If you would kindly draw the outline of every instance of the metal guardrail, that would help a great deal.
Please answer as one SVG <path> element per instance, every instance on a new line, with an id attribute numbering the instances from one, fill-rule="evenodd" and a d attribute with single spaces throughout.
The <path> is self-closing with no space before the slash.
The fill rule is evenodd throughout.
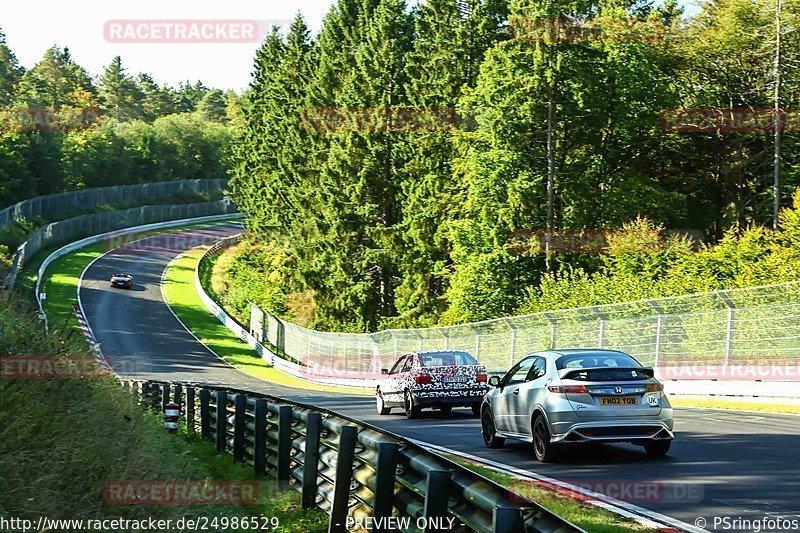
<path id="1" fill-rule="evenodd" d="M 236 213 L 236 206 L 227 198 L 214 201 L 188 204 L 143 206 L 134 208 L 79 216 L 48 224 L 34 231 L 16 251 L 11 269 L 5 281 L 5 287 L 10 289 L 14 286 L 18 272 L 32 256 L 43 249 L 66 243 L 74 239 L 109 231 L 123 229 L 128 227 L 174 220 Z"/>
<path id="2" fill-rule="evenodd" d="M 215 443 L 217 451 L 232 454 L 235 460 L 252 465 L 256 474 L 268 473 L 276 477 L 278 489 L 293 489 L 301 492 L 302 508 L 318 507 L 330 515 L 329 532 L 346 532 L 347 517 L 376 519 L 392 516 L 409 519 L 409 531 L 425 530 L 425 524 L 434 524 L 433 518 L 453 518 L 455 526 L 451 531 L 471 531 L 505 533 L 534 532 L 574 532 L 582 530 L 538 504 L 524 500 L 507 489 L 448 459 L 394 434 L 327 410 L 266 395 L 235 389 L 194 383 L 122 380 L 123 387 L 142 405 L 162 414 L 170 400 L 182 406 L 187 430 Z"/>

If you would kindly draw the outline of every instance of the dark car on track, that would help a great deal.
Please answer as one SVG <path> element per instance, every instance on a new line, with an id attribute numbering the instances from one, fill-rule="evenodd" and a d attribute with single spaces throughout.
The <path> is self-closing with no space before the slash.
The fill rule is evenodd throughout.
<path id="1" fill-rule="evenodd" d="M 123 288 L 128 289 L 132 288 L 133 284 L 133 278 L 130 274 L 124 273 L 118 273 L 111 276 L 110 280 L 110 284 L 112 288 Z"/>
<path id="2" fill-rule="evenodd" d="M 389 414 L 393 408 L 401 408 L 409 419 L 416 417 L 422 409 L 428 408 L 437 409 L 445 413 L 451 411 L 453 407 L 470 407 L 476 417 L 480 412 L 481 400 L 488 390 L 488 378 L 485 367 L 466 351 L 423 351 L 402 355 L 391 368 L 382 370 L 383 378 L 378 384 L 376 392 L 376 407 L 379 415 Z"/>

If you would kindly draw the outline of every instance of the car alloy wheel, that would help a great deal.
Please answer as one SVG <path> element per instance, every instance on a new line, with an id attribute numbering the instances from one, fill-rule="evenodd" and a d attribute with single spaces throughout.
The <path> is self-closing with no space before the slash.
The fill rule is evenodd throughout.
<path id="1" fill-rule="evenodd" d="M 493 422 L 493 418 L 489 408 L 488 407 L 482 412 L 481 423 L 483 439 L 486 447 L 491 448 L 499 448 L 503 446 L 505 439 L 496 435 L 496 430 Z"/>
<path id="2" fill-rule="evenodd" d="M 549 462 L 555 459 L 557 455 L 557 447 L 550 442 L 550 434 L 543 416 L 538 414 L 533 421 L 533 440 L 534 450 L 537 460 L 544 463 Z"/>
<path id="3" fill-rule="evenodd" d="M 407 419 L 411 419 L 417 417 L 420 411 L 419 407 L 413 404 L 413 399 L 409 391 L 407 390 L 404 397 L 404 405 Z"/>
<path id="4" fill-rule="evenodd" d="M 385 406 L 384 398 L 382 394 L 379 390 L 376 394 L 376 410 L 379 415 L 385 415 L 390 414 L 391 408 Z"/>

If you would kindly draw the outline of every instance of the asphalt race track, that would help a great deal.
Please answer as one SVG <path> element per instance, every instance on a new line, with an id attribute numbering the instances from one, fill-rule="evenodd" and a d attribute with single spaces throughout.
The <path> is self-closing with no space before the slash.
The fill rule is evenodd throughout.
<path id="1" fill-rule="evenodd" d="M 503 450 L 484 449 L 478 421 L 460 408 L 447 417 L 425 410 L 421 419 L 407 420 L 401 415 L 377 416 L 372 398 L 318 393 L 280 386 L 246 375 L 221 361 L 187 332 L 165 304 L 159 284 L 167 263 L 184 250 L 242 230 L 233 222 L 195 230 L 188 230 L 106 253 L 87 269 L 79 289 L 84 312 L 98 342 L 118 373 L 144 379 L 181 380 L 220 384 L 267 393 L 317 405 L 369 422 L 401 435 L 458 450 L 589 488 L 692 524 L 701 516 L 707 520 L 707 529 L 713 530 L 713 517 L 747 518 L 780 517 L 800 520 L 800 463 L 797 452 L 800 441 L 800 416 L 740 413 L 695 409 L 676 409 L 676 438 L 668 457 L 660 460 L 649 459 L 641 448 L 628 445 L 602 445 L 572 448 L 555 464 L 536 463 L 530 444 L 509 442 Z M 120 270 L 134 275 L 134 288 L 129 291 L 109 288 L 108 278 Z M 631 494 L 637 482 L 667 483 L 658 490 L 642 495 Z"/>

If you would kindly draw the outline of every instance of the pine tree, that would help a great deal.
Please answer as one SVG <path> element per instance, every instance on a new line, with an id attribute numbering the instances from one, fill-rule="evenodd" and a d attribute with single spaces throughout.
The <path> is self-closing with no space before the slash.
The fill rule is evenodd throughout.
<path id="1" fill-rule="evenodd" d="M 16 57 L 6 43 L 5 35 L 0 27 L 0 107 L 7 106 L 12 103 L 16 86 L 25 70 L 19 64 Z"/>
<path id="2" fill-rule="evenodd" d="M 417 324 L 420 319 L 435 321 L 446 282 L 446 270 L 449 254 L 447 235 L 448 221 L 458 218 L 462 207 L 459 202 L 460 185 L 452 167 L 452 161 L 455 156 L 452 129 L 468 127 L 468 121 L 456 115 L 456 107 L 464 87 L 474 86 L 479 66 L 487 49 L 504 37 L 502 26 L 506 16 L 504 2 L 454 2 L 446 0 L 430 0 L 420 5 L 415 15 L 415 47 L 408 55 L 406 70 L 409 81 L 407 92 L 410 107 L 438 118 L 439 131 L 421 131 L 406 138 L 402 148 L 407 160 L 402 172 L 402 235 L 397 247 L 400 258 L 402 282 L 395 293 L 400 319 L 393 322 L 399 325 Z"/>
<path id="3" fill-rule="evenodd" d="M 135 119 L 142 115 L 141 103 L 143 95 L 133 78 L 127 74 L 120 56 L 116 56 L 105 69 L 99 80 L 99 94 L 102 104 L 102 110 L 119 121 Z"/>

